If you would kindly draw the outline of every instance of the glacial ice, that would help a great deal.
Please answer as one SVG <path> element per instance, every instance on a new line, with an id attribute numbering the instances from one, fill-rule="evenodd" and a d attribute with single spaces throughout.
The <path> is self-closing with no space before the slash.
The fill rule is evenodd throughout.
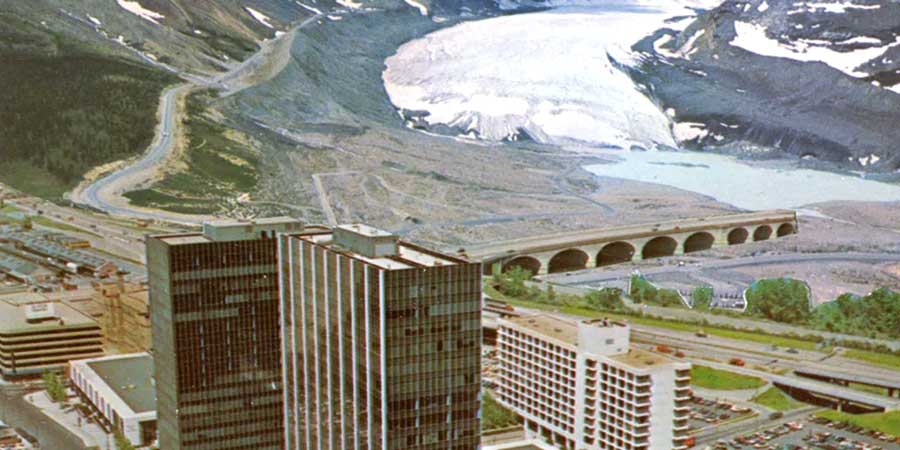
<path id="1" fill-rule="evenodd" d="M 481 139 L 496 141 L 515 138 L 523 131 L 539 142 L 561 144 L 573 142 L 627 148 L 633 146 L 675 145 L 669 118 L 651 101 L 622 69 L 621 65 L 635 66 L 639 57 L 630 50 L 633 44 L 665 25 L 667 18 L 696 14 L 686 6 L 711 7 L 720 2 L 709 0 L 634 0 L 629 2 L 613 2 L 600 6 L 556 9 L 551 11 L 514 15 L 464 23 L 404 44 L 387 62 L 383 76 L 386 89 L 394 106 L 409 111 L 427 111 L 426 123 L 455 126 L 465 134 L 475 131 Z"/>

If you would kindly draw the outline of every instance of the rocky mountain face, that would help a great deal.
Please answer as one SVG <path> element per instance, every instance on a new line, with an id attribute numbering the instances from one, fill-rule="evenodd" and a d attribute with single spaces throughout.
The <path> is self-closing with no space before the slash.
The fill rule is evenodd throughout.
<path id="1" fill-rule="evenodd" d="M 799 157 L 812 166 L 890 173 L 900 168 L 900 34 L 900 2 L 889 0 L 754 0 L 746 1 L 728 0 L 683 28 L 675 24 L 645 39 L 634 48 L 643 54 L 643 64 L 631 73 L 659 103 L 675 122 L 675 135 L 683 145 L 751 156 L 769 157 L 787 154 Z"/>
<path id="2" fill-rule="evenodd" d="M 26 2 L 3 2 L 0 6 L 0 27 L 7 39 L 0 39 L 0 46 L 15 45 L 16 40 L 8 37 L 16 34 L 55 36 L 91 47 L 96 53 L 140 60 L 173 71 L 186 71 L 199 74 L 211 73 L 224 70 L 227 66 L 243 59 L 257 50 L 260 41 L 271 38 L 294 22 L 315 13 L 298 2 L 278 0 L 252 0 L 237 2 L 222 0 L 195 1 L 191 0 L 30 0 Z"/>

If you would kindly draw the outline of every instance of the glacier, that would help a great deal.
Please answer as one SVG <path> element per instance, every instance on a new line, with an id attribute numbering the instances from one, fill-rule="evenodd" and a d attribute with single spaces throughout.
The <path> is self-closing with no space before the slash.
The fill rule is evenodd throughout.
<path id="1" fill-rule="evenodd" d="M 695 16 L 695 8 L 715 7 L 720 2 L 707 0 L 634 0 L 602 3 L 581 2 L 582 6 L 570 6 L 564 1 L 553 2 L 557 9 L 466 22 L 430 34 L 402 45 L 385 63 L 383 80 L 391 102 L 402 111 L 427 112 L 422 118 L 429 126 L 446 125 L 461 133 L 492 141 L 515 140 L 523 134 L 541 143 L 653 148 L 659 145 L 676 146 L 670 119 L 645 93 L 647 87 L 636 85 L 622 67 L 636 65 L 642 56 L 631 51 L 631 45 L 666 25 L 667 19 Z"/>

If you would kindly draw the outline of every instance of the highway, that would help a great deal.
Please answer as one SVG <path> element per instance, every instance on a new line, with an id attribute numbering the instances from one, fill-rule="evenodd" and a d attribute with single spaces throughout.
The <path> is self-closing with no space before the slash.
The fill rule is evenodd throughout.
<path id="1" fill-rule="evenodd" d="M 181 73 L 189 82 L 175 86 L 164 91 L 160 102 L 161 116 L 153 142 L 150 147 L 142 157 L 130 165 L 115 171 L 72 193 L 71 201 L 113 215 L 149 220 L 163 221 L 185 225 L 196 225 L 211 218 L 206 216 L 182 214 L 131 206 L 121 195 L 137 186 L 152 180 L 160 166 L 164 164 L 167 158 L 175 147 L 175 136 L 179 120 L 178 101 L 181 96 L 198 87 L 214 88 L 226 91 L 226 96 L 237 92 L 251 84 L 249 80 L 255 76 L 258 69 L 265 66 L 266 58 L 276 51 L 280 44 L 288 45 L 288 51 L 296 31 L 313 23 L 325 15 L 318 14 L 308 18 L 290 32 L 264 43 L 256 53 L 225 73 L 209 79 L 203 79 L 199 77 Z"/>
<path id="2" fill-rule="evenodd" d="M 176 126 L 176 105 L 179 97 L 194 87 L 190 84 L 182 84 L 164 91 L 161 102 L 162 115 L 155 139 L 147 153 L 133 164 L 100 178 L 88 186 L 76 196 L 73 194 L 73 201 L 83 204 L 112 215 L 126 216 L 150 220 L 163 220 L 184 224 L 197 224 L 203 219 L 185 215 L 145 210 L 127 206 L 118 206 L 104 199 L 122 195 L 123 189 L 147 180 L 152 174 L 154 169 L 164 161 L 174 147 L 174 133 Z"/>
<path id="3" fill-rule="evenodd" d="M 663 344 L 685 352 L 687 359 L 691 362 L 759 377 L 772 382 L 777 382 L 832 395 L 837 394 L 866 404 L 882 406 L 888 409 L 900 409 L 900 399 L 857 390 L 844 386 L 788 376 L 752 369 L 753 365 L 775 369 L 788 369 L 817 370 L 842 373 L 848 376 L 858 376 L 882 381 L 888 383 L 897 379 L 900 373 L 892 369 L 868 364 L 861 361 L 844 359 L 839 356 L 830 356 L 820 352 L 800 351 L 794 354 L 786 353 L 784 349 L 774 350 L 767 344 L 715 337 L 699 338 L 690 333 L 658 328 L 630 323 L 632 330 L 632 340 L 634 344 L 648 348 Z M 583 317 L 560 313 L 533 310 L 526 308 L 515 308 L 523 314 L 550 314 L 568 320 L 583 320 Z M 733 357 L 739 357 L 747 361 L 747 367 L 737 367 L 715 361 L 726 361 Z"/>
<path id="4" fill-rule="evenodd" d="M 726 270 L 744 267 L 798 263 L 864 262 L 869 263 L 892 262 L 900 262 L 900 254 L 892 253 L 816 253 L 812 254 L 793 254 L 763 255 L 730 259 L 712 260 L 683 265 L 669 265 L 640 269 L 644 276 L 657 276 L 681 273 L 695 273 L 713 270 Z M 827 339 L 867 342 L 876 345 L 883 345 L 894 350 L 900 350 L 900 341 L 896 340 L 875 339 L 858 336 L 816 330 L 787 324 L 704 313 L 687 309 L 658 307 L 650 305 L 640 305 L 640 310 L 654 316 L 679 320 L 707 320 L 709 323 L 736 327 L 749 330 L 761 329 L 767 332 L 779 334 L 792 333 L 799 335 L 815 334 Z M 565 293 L 583 294 L 593 287 L 600 287 L 608 283 L 628 281 L 636 267 L 630 266 L 626 269 L 591 269 L 561 274 L 544 275 L 538 278 L 543 282 L 555 284 L 558 291 Z"/>
<path id="5" fill-rule="evenodd" d="M 822 395 L 841 398 L 867 405 L 876 406 L 889 410 L 900 410 L 900 399 L 858 390 L 839 385 L 790 376 L 780 375 L 744 367 L 738 367 L 723 363 L 719 363 L 697 358 L 688 358 L 689 361 L 695 364 L 708 366 L 717 369 L 724 370 L 760 378 L 772 383 L 777 383 Z"/>

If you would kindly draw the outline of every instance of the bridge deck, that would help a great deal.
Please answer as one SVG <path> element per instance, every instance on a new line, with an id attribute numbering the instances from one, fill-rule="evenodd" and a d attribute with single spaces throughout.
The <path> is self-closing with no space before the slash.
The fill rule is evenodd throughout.
<path id="1" fill-rule="evenodd" d="M 821 381 L 774 374 L 758 371 L 753 369 L 701 360 L 691 362 L 737 373 L 762 378 L 776 384 L 807 391 L 823 397 L 849 401 L 857 404 L 880 408 L 888 411 L 900 409 L 900 399 L 863 391 L 859 391 L 854 389 Z"/>
<path id="2" fill-rule="evenodd" d="M 735 226 L 745 226 L 783 222 L 793 222 L 797 219 L 795 212 L 790 210 L 771 210 L 711 217 L 668 221 L 649 224 L 641 224 L 583 230 L 528 237 L 504 241 L 472 245 L 465 248 L 467 256 L 476 260 L 489 260 L 514 255 L 519 255 L 593 243 L 651 236 L 723 228 Z"/>
<path id="3" fill-rule="evenodd" d="M 826 378 L 860 384 L 885 388 L 888 389 L 900 390 L 900 376 L 895 380 L 890 381 L 866 376 L 849 374 L 845 373 L 816 370 L 810 370 L 795 370 L 794 373 L 799 376 L 813 378 Z"/>
<path id="4" fill-rule="evenodd" d="M 858 404 L 881 408 L 889 411 L 900 409 L 900 399 L 893 398 L 876 394 L 839 387 L 829 383 L 789 377 L 783 376 L 776 376 L 771 379 L 772 382 L 811 392 L 821 396 L 835 398 L 850 401 Z"/>

